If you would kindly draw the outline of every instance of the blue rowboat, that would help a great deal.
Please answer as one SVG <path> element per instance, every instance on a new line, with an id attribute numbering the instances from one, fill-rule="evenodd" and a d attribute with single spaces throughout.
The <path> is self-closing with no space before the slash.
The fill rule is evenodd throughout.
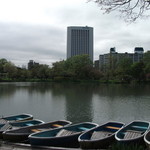
<path id="1" fill-rule="evenodd" d="M 123 144 L 140 144 L 144 143 L 144 137 L 145 133 L 149 130 L 150 124 L 149 122 L 143 121 L 134 121 L 130 123 L 116 133 L 115 138 L 116 139 L 118 143 Z"/>
<path id="2" fill-rule="evenodd" d="M 96 125 L 98 124 L 87 122 L 83 122 L 83 123 L 71 125 L 60 129 L 49 130 L 37 133 L 32 133 L 34 134 L 29 135 L 29 140 L 31 145 L 34 146 L 40 145 L 41 146 L 48 146 L 65 147 L 79 147 L 78 139 L 79 135 L 86 131 L 91 129 L 99 125 Z"/>
<path id="3" fill-rule="evenodd" d="M 144 139 L 144 140 L 148 149 L 149 150 L 150 150 L 150 131 L 149 131 L 145 134 Z"/>
<path id="4" fill-rule="evenodd" d="M 34 120 L 30 120 L 18 122 L 10 122 L 9 124 L 14 128 L 18 128 L 23 127 L 36 125 L 40 124 L 45 123 L 44 121 L 37 119 L 32 119 Z"/>
<path id="5" fill-rule="evenodd" d="M 43 121 L 36 119 L 32 120 L 30 120 L 18 122 L 8 122 L 5 124 L 0 124 L 0 140 L 2 138 L 2 134 L 3 132 L 8 130 L 17 129 L 23 127 L 36 125 L 44 123 Z"/>
<path id="6" fill-rule="evenodd" d="M 84 133 L 79 136 L 78 140 L 80 144 L 80 147 L 83 149 L 99 149 L 108 148 L 115 140 L 115 133 L 124 126 L 124 124 L 119 122 L 108 122 L 95 128 Z"/>
<path id="7" fill-rule="evenodd" d="M 3 135 L 3 140 L 14 142 L 27 142 L 28 140 L 28 136 L 31 134 L 36 132 L 36 133 L 41 131 L 50 130 L 57 128 L 61 128 L 65 126 L 69 125 L 72 123 L 69 121 L 63 120 L 60 120 L 56 121 L 50 122 L 39 124 L 40 125 L 28 126 L 17 129 L 13 129 L 13 130 L 3 132 L 2 137 Z"/>
<path id="8" fill-rule="evenodd" d="M 32 120 L 33 118 L 33 116 L 29 114 L 21 114 L 17 115 L 14 115 L 6 117 L 1 117 L 0 120 L 0 124 L 4 124 L 8 122 L 16 122 L 28 120 Z"/>

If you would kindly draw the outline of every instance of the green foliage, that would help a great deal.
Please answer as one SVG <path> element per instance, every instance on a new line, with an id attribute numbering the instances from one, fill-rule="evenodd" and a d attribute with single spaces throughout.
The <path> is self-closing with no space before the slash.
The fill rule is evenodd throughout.
<path id="1" fill-rule="evenodd" d="M 8 62 L 4 64 L 3 67 L 3 71 L 8 74 L 8 78 L 12 78 L 12 79 L 16 78 L 17 74 L 17 67 L 13 64 L 10 62 Z"/>
<path id="2" fill-rule="evenodd" d="M 59 76 L 59 77 L 61 76 L 70 78 L 79 79 L 90 79 L 97 78 L 97 73 L 95 69 L 94 71 L 93 65 L 88 55 L 77 55 L 79 56 L 75 56 L 70 58 L 65 61 L 64 60 L 59 62 L 54 63 L 53 65 L 52 72 L 54 76 Z"/>
<path id="3" fill-rule="evenodd" d="M 132 62 L 130 58 L 124 58 L 120 60 L 117 67 L 117 71 L 123 74 L 129 74 L 131 70 L 131 68 Z"/>
<path id="4" fill-rule="evenodd" d="M 92 63 L 88 55 L 77 55 L 79 56 L 75 56 L 70 58 L 66 60 L 66 67 L 67 71 L 74 75 L 75 76 L 79 78 L 83 78 L 86 77 L 85 73 L 86 73 L 88 69 L 92 67 Z"/>
<path id="5" fill-rule="evenodd" d="M 150 81 L 150 51 L 149 51 L 144 54 L 143 62 L 134 63 L 134 65 L 131 59 L 125 57 L 121 58 L 119 62 L 117 62 L 115 55 L 111 55 L 109 59 L 110 59 L 110 63 L 107 65 L 105 70 L 101 71 L 100 71 L 93 67 L 93 64 L 90 59 L 88 55 L 80 55 L 69 58 L 69 59 L 53 63 L 52 69 L 47 65 L 38 64 L 33 67 L 34 68 L 29 69 L 21 68 L 17 67 L 12 63 L 3 58 L 4 59 L 0 59 L 0 80 L 3 81 L 9 81 L 13 80 L 22 81 L 53 81 L 76 81 L 99 80 L 100 82 L 107 83 L 130 83 L 132 80 L 137 81 Z"/>
<path id="6" fill-rule="evenodd" d="M 66 68 L 67 70 L 66 65 L 66 61 L 62 60 L 64 61 L 61 61 L 53 63 L 52 71 L 52 75 L 55 76 L 65 76 L 66 74 Z"/>
<path id="7" fill-rule="evenodd" d="M 40 64 L 42 65 L 37 65 L 31 69 L 29 70 L 29 74 L 30 78 L 39 79 L 48 79 L 50 75 L 50 67 L 49 69 L 48 65 L 46 65 Z"/>
<path id="8" fill-rule="evenodd" d="M 128 82 L 130 82 L 131 78 L 131 69 L 132 63 L 131 59 L 127 58 L 124 58 L 120 60 L 115 71 L 115 75 L 119 78 L 120 78 L 120 80 Z"/>
<path id="9" fill-rule="evenodd" d="M 4 73 L 4 66 L 7 62 L 7 60 L 3 58 L 4 59 L 0 59 L 0 73 Z"/>
<path id="10" fill-rule="evenodd" d="M 149 74 L 150 72 L 150 51 L 149 51 L 145 53 L 144 56 L 143 61 L 145 65 L 145 68 L 144 69 L 146 74 Z"/>
<path id="11" fill-rule="evenodd" d="M 105 77 L 103 79 L 107 81 L 107 82 L 111 80 L 113 81 L 118 80 L 118 81 L 130 83 L 132 80 L 139 81 L 145 81 L 146 79 L 149 80 L 150 68 L 150 53 L 149 51 L 144 54 L 144 56 L 143 61 L 135 63 L 134 64 L 130 58 L 122 57 L 118 63 L 116 60 L 115 54 L 114 56 L 110 56 L 109 60 L 109 64 L 106 67 L 105 73 Z"/>
<path id="12" fill-rule="evenodd" d="M 136 62 L 138 63 L 134 63 L 131 68 L 132 71 L 131 72 L 133 78 L 139 81 L 144 80 L 145 79 L 144 68 L 144 63 L 142 62 Z"/>
<path id="13" fill-rule="evenodd" d="M 17 79 L 22 80 L 20 81 L 24 81 L 30 78 L 29 77 L 30 74 L 28 70 L 24 68 L 17 68 Z"/>
<path id="14" fill-rule="evenodd" d="M 150 51 L 146 51 L 148 52 L 144 53 L 144 56 L 143 61 L 145 64 L 150 63 Z"/>

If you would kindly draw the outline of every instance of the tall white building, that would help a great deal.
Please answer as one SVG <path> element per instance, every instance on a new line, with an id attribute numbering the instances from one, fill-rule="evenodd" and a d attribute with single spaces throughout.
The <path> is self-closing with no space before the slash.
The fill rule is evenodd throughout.
<path id="1" fill-rule="evenodd" d="M 93 29 L 92 27 L 84 26 L 86 27 L 78 26 L 71 26 L 67 28 L 67 58 L 69 58 L 76 55 L 88 54 L 90 58 L 92 61 L 93 63 Z"/>

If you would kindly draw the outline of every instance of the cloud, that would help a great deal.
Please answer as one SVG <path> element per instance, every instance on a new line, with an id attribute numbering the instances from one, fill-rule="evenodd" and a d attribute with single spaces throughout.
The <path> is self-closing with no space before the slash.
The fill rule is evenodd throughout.
<path id="1" fill-rule="evenodd" d="M 0 32 L 3 34 L 0 34 L 0 46 L 1 56 L 2 56 L 11 60 L 14 58 L 20 58 L 22 59 L 22 63 L 27 63 L 29 59 L 33 59 L 39 61 L 41 61 L 42 57 L 47 59 L 50 58 L 48 63 L 57 59 L 58 58 L 65 59 L 66 52 L 66 48 L 64 35 L 64 31 L 56 27 L 42 26 L 36 26 L 17 24 L 7 24 L 1 23 L 0 26 Z"/>
<path id="2" fill-rule="evenodd" d="M 90 2 L 86 4 L 86 0 L 76 0 L 68 1 L 70 0 L 55 1 L 51 2 L 48 0 L 21 0 L 23 1 L 17 0 L 5 0 L 5 2 L 0 2 L 0 56 L 14 62 L 15 64 L 19 65 L 26 64 L 30 59 L 42 63 L 50 64 L 53 62 L 61 60 L 66 58 L 66 46 L 67 26 L 90 26 L 94 28 L 94 56 L 95 60 L 98 59 L 99 55 L 109 52 L 110 47 L 116 47 L 117 52 L 133 52 L 136 46 L 140 46 L 144 47 L 145 51 L 150 49 L 149 42 L 150 44 L 150 36 L 149 32 L 150 20 L 140 20 L 136 23 L 128 24 L 118 17 L 118 12 L 114 12 L 108 15 L 103 15 L 103 13 L 97 5 L 97 4 Z"/>

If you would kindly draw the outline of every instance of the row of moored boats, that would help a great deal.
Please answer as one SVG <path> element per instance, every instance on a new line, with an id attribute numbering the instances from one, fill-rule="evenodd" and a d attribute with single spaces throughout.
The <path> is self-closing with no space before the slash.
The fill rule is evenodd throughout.
<path id="1" fill-rule="evenodd" d="M 126 125 L 124 123 L 116 122 L 108 122 L 102 125 L 99 125 L 95 123 L 89 122 L 84 122 L 76 124 L 72 124 L 72 122 L 64 120 L 52 121 L 46 123 L 42 121 L 37 119 L 33 119 L 33 116 L 29 114 L 21 114 L 19 115 L 9 116 L 0 118 L 0 139 L 11 142 L 17 142 L 29 143 L 33 146 L 45 146 L 68 147 L 80 147 L 84 149 L 95 149 L 106 148 L 115 142 L 122 144 L 142 144 L 146 143 L 146 144 L 150 150 L 150 123 L 145 121 L 134 121 Z"/>

